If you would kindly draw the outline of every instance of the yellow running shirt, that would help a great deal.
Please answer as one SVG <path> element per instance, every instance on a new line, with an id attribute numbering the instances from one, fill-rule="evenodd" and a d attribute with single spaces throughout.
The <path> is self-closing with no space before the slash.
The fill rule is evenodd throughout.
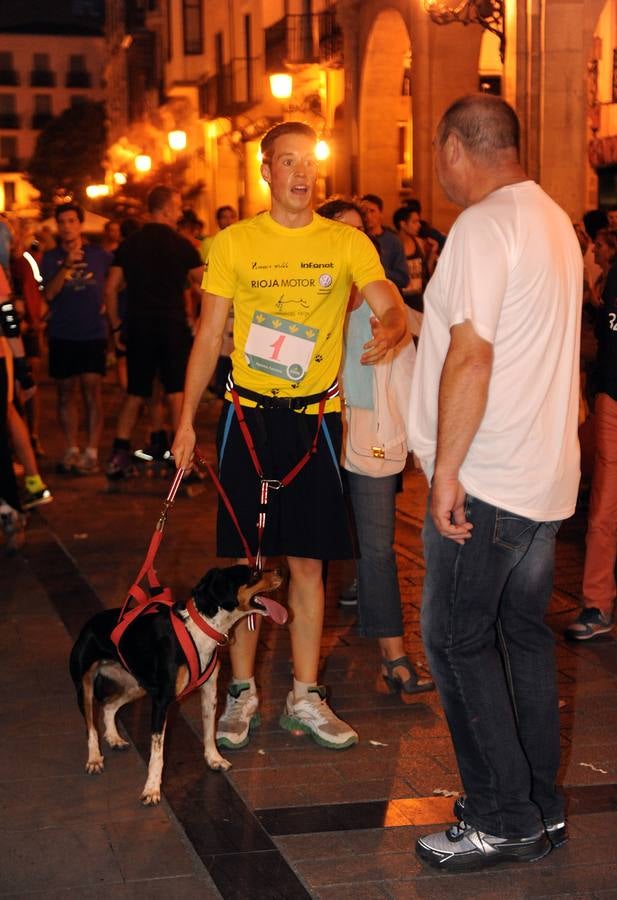
<path id="1" fill-rule="evenodd" d="M 314 215 L 311 224 L 300 228 L 288 228 L 276 223 L 268 212 L 230 226 L 217 234 L 211 246 L 202 286 L 209 293 L 234 300 L 234 349 L 232 357 L 234 383 L 259 393 L 283 397 L 306 396 L 323 392 L 334 382 L 340 367 L 345 314 L 352 282 L 361 290 L 369 283 L 386 278 L 375 247 L 366 235 L 348 225 Z M 328 412 L 341 409 L 337 398 L 325 405 Z M 306 412 L 315 413 L 318 406 L 312 405 Z M 242 397 L 243 405 L 256 405 Z"/>

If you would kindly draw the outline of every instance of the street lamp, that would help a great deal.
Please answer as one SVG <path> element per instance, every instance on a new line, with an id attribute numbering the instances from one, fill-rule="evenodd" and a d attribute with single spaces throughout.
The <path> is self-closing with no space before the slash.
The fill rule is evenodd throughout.
<path id="1" fill-rule="evenodd" d="M 317 142 L 315 149 L 315 156 L 318 161 L 324 161 L 328 159 L 330 155 L 331 151 L 329 145 L 325 140 L 322 139 Z"/>
<path id="2" fill-rule="evenodd" d="M 500 57 L 503 64 L 506 45 L 504 12 L 505 0 L 424 0 L 424 7 L 432 22 L 438 25 L 445 25 L 457 22 L 466 25 L 475 23 L 484 29 L 496 35 L 500 41 Z"/>
<path id="3" fill-rule="evenodd" d="M 292 96 L 293 88 L 293 80 L 291 75 L 287 73 L 274 73 L 269 76 L 270 89 L 273 97 L 279 100 L 287 100 Z"/>
<path id="4" fill-rule="evenodd" d="M 104 184 L 91 184 L 86 187 L 86 194 L 89 199 L 96 199 L 105 196 L 109 196 L 110 190 L 108 186 Z"/>
<path id="5" fill-rule="evenodd" d="M 146 154 L 139 154 L 134 158 L 134 163 L 136 171 L 143 174 L 150 171 L 152 167 L 152 160 L 150 156 Z"/>
<path id="6" fill-rule="evenodd" d="M 176 129 L 169 132 L 167 136 L 170 149 L 176 152 L 180 152 L 186 149 L 187 143 L 187 135 L 185 131 L 178 129 Z"/>

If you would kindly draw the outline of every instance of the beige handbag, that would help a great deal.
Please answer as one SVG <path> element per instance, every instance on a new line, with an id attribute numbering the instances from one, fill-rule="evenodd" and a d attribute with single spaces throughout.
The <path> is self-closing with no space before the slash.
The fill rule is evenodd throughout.
<path id="1" fill-rule="evenodd" d="M 413 341 L 409 333 L 396 348 L 388 353 L 384 359 L 373 367 L 373 386 L 374 408 L 362 408 L 345 405 L 345 430 L 342 466 L 349 471 L 371 477 L 384 477 L 401 472 L 405 466 L 408 453 L 406 433 L 406 424 L 403 413 L 408 407 L 409 395 L 416 353 Z"/>

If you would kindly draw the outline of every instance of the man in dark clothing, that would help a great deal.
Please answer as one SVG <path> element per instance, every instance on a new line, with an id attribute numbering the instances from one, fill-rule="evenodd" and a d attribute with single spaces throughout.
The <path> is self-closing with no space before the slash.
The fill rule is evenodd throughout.
<path id="1" fill-rule="evenodd" d="M 177 233 L 175 226 L 181 214 L 180 195 L 172 189 L 162 185 L 153 188 L 147 198 L 150 221 L 118 248 L 109 276 L 106 295 L 112 330 L 117 343 L 121 340 L 117 298 L 122 286 L 126 284 L 128 300 L 126 314 L 128 387 L 126 400 L 119 417 L 112 455 L 107 471 L 109 478 L 123 477 L 130 465 L 130 438 L 143 401 L 152 396 L 155 377 L 159 378 L 167 397 L 173 430 L 177 427 L 182 400 L 184 377 L 192 340 L 186 309 L 185 290 L 188 282 L 193 290 L 198 291 L 204 269 L 199 254 L 189 241 Z"/>
<path id="2" fill-rule="evenodd" d="M 407 287 L 409 280 L 409 275 L 407 263 L 402 245 L 397 235 L 391 229 L 383 227 L 383 201 L 379 196 L 372 194 L 365 194 L 361 199 L 361 206 L 366 222 L 367 232 L 371 237 L 378 247 L 382 264 L 387 278 L 393 282 L 401 292 Z"/>
<path id="3" fill-rule="evenodd" d="M 615 564 L 617 560 L 617 527 L 615 513 L 617 497 L 617 344 L 617 239 L 607 228 L 596 231 L 596 259 L 601 262 L 600 253 L 605 253 L 609 266 L 601 296 L 602 303 L 597 312 L 596 332 L 598 347 L 594 382 L 595 392 L 594 417 L 596 448 L 589 507 L 582 589 L 584 604 L 580 613 L 564 632 L 567 638 L 579 641 L 593 640 L 612 631 L 615 623 L 614 611 L 617 586 L 615 575 Z"/>

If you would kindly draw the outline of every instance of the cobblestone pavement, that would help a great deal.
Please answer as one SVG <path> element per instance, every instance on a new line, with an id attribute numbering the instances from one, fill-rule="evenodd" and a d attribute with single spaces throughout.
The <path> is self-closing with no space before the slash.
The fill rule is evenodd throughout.
<path id="1" fill-rule="evenodd" d="M 189 697 L 169 724 L 161 806 L 144 810 L 139 803 L 148 748 L 148 706 L 143 702 L 122 713 L 122 726 L 132 745 L 128 753 L 107 753 L 105 774 L 91 778 L 85 774 L 86 741 L 66 666 L 71 643 L 86 618 L 100 608 L 119 605 L 139 568 L 168 487 L 166 478 L 135 479 L 117 494 L 106 494 L 103 475 L 74 478 L 52 474 L 61 449 L 54 422 L 54 394 L 50 385 L 42 385 L 47 456 L 42 467 L 56 500 L 31 516 L 26 550 L 17 559 L 0 558 L 0 693 L 0 897 L 83 898 L 195 898 L 369 900 L 376 898 L 442 898 L 617 897 L 615 838 L 617 819 L 617 661 L 614 636 L 583 647 L 565 643 L 561 634 L 579 604 L 585 518 L 583 509 L 560 531 L 555 588 L 549 619 L 557 637 L 563 752 L 561 778 L 568 796 L 572 841 L 537 864 L 504 866 L 477 874 L 444 876 L 425 868 L 412 853 L 417 836 L 451 821 L 452 796 L 460 787 L 446 723 L 436 694 L 419 695 L 406 702 L 383 692 L 375 643 L 356 636 L 354 611 L 337 606 L 337 596 L 354 574 L 349 563 L 331 565 L 323 646 L 323 681 L 329 686 L 333 708 L 360 731 L 361 743 L 344 753 L 328 751 L 280 729 L 278 722 L 290 680 L 290 651 L 287 630 L 266 622 L 262 634 L 257 675 L 262 697 L 262 723 L 246 749 L 228 753 L 234 767 L 225 775 L 206 770 L 200 750 L 199 698 Z M 171 512 L 156 567 L 179 597 L 214 563 L 214 490 L 210 485 L 195 499 L 180 497 Z M 407 652 L 419 667 L 425 666 L 418 625 L 423 573 L 420 528 L 427 493 L 422 475 L 409 471 L 399 500 L 396 538 L 405 611 Z M 109 450 L 120 396 L 112 377 L 105 384 L 106 419 L 103 460 Z M 211 449 L 218 408 L 214 402 L 200 407 L 200 443 Z M 222 684 L 229 672 L 224 659 Z"/>

